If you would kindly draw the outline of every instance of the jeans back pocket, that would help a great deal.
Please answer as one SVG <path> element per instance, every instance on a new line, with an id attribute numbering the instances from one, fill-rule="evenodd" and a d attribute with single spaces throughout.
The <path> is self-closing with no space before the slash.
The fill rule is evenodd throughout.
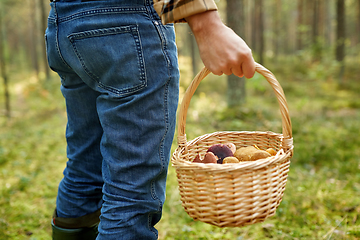
<path id="1" fill-rule="evenodd" d="M 83 73 L 93 81 L 99 87 L 118 96 L 124 96 L 135 92 L 146 87 L 147 83 L 145 69 L 145 65 L 138 27 L 135 25 L 122 26 L 84 31 L 72 34 L 68 36 L 80 63 Z"/>

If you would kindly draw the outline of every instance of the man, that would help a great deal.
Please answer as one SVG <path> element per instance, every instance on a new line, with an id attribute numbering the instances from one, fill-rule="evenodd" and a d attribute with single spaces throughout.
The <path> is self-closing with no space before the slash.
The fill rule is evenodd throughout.
<path id="1" fill-rule="evenodd" d="M 52 221 L 53 239 L 117 239 L 158 239 L 158 234 L 154 226 L 161 218 L 162 207 L 165 200 L 165 186 L 171 146 L 174 134 L 178 99 L 179 75 L 173 23 L 187 21 L 196 39 L 204 65 L 216 75 L 233 74 L 250 78 L 254 75 L 255 65 L 250 49 L 242 39 L 222 23 L 213 0 L 113 0 L 51 0 L 51 9 L 48 20 L 48 27 L 45 35 L 49 66 L 61 77 L 61 90 L 65 99 L 68 118 L 66 133 L 68 162 L 64 172 L 64 177 L 59 185 L 56 207 Z"/>

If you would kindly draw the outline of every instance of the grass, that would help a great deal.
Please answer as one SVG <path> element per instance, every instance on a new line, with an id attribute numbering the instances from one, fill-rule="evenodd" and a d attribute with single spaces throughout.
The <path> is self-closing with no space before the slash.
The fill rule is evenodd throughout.
<path id="1" fill-rule="evenodd" d="M 61 170 L 65 165 L 65 144 L 63 140 L 66 118 L 62 103 L 61 96 L 58 92 L 57 82 L 53 81 L 41 84 L 34 79 L 24 77 L 22 81 L 16 82 L 12 87 L 12 96 L 13 118 L 9 121 L 2 121 L 0 139 L 0 207 L 0 239 L 49 239 L 50 234 L 49 223 L 51 212 L 55 202 L 57 184 L 61 176 Z"/>
<path id="2" fill-rule="evenodd" d="M 178 192 L 175 170 L 170 165 L 167 188 L 167 200 L 164 206 L 163 218 L 157 225 L 161 240 L 172 239 L 184 240 L 201 239 L 243 240 L 274 239 L 360 239 L 360 148 L 359 127 L 360 111 L 358 63 L 349 62 L 343 84 L 338 84 L 336 77 L 337 64 L 329 63 L 331 71 L 325 71 L 327 67 L 323 64 L 295 63 L 280 63 L 266 65 L 277 77 L 283 87 L 289 104 L 290 114 L 292 119 L 295 153 L 292 159 L 287 185 L 283 199 L 275 215 L 262 223 L 240 228 L 219 228 L 192 220 L 182 208 Z M 61 178 L 66 161 L 64 135 L 66 120 L 63 101 L 59 88 L 59 82 L 55 75 L 49 81 L 38 80 L 23 73 L 13 73 L 11 88 L 13 116 L 11 120 L 0 118 L 0 239 L 50 239 L 51 230 L 49 222 L 55 203 L 57 185 Z M 259 74 L 247 82 L 248 97 L 246 105 L 236 109 L 228 109 L 225 102 L 226 88 L 226 78 L 209 75 L 199 87 L 190 104 L 186 129 L 188 140 L 204 134 L 220 130 L 249 130 L 281 132 L 281 121 L 275 96 L 265 80 Z M 181 95 L 190 81 L 185 58 L 180 58 L 182 69 L 182 86 L 180 90 Z M 175 140 L 172 149 L 176 148 Z"/>

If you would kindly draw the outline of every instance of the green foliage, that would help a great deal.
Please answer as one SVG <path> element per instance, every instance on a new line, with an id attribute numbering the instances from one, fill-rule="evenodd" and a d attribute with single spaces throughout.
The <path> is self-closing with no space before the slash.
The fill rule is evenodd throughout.
<path id="1" fill-rule="evenodd" d="M 233 240 L 284 239 L 360 239 L 360 140 L 358 133 L 360 114 L 358 94 L 360 89 L 360 83 L 356 81 L 358 74 L 355 62 L 349 62 L 344 83 L 339 84 L 334 73 L 337 68 L 336 64 L 330 63 L 329 67 L 299 58 L 267 65 L 274 73 L 283 87 L 288 101 L 292 121 L 295 150 L 283 199 L 274 217 L 269 218 L 265 222 L 240 228 L 219 228 L 200 222 L 193 221 L 182 208 L 178 191 L 175 169 L 170 165 L 167 186 L 167 200 L 164 206 L 163 217 L 157 226 L 161 239 L 191 240 L 206 239 Z M 51 232 L 50 221 L 55 202 L 57 188 L 66 160 L 64 135 L 66 120 L 64 103 L 59 88 L 59 82 L 55 76 L 49 81 L 39 80 L 12 73 L 15 78 L 11 85 L 13 117 L 9 122 L 3 117 L 0 121 L 0 239 L 49 239 Z M 190 104 L 186 128 L 188 140 L 207 133 L 222 130 L 270 131 L 281 132 L 281 120 L 277 102 L 271 88 L 264 78 L 257 74 L 253 79 L 247 80 L 247 101 L 244 106 L 233 109 L 226 108 L 226 78 L 210 75 L 201 83 Z M 182 82 L 181 95 L 190 82 L 189 66 L 181 64 Z M 176 137 L 173 144 L 173 151 L 176 147 Z"/>
<path id="2" fill-rule="evenodd" d="M 65 163 L 65 157 L 64 128 L 66 121 L 63 104 L 58 88 L 58 81 L 53 80 L 47 83 L 39 82 L 34 78 L 25 77 L 21 75 L 18 82 L 15 77 L 12 89 L 13 120 L 7 121 L 1 117 L 0 130 L 0 225 L 0 239 L 49 239 L 50 234 L 49 223 L 55 202 L 57 184 L 61 176 L 61 169 Z"/>

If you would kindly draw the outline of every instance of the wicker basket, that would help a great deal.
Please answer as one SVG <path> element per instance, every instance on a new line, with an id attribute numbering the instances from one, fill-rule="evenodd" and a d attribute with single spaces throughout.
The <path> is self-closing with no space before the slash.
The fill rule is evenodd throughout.
<path id="1" fill-rule="evenodd" d="M 293 147 L 291 123 L 287 105 L 283 90 L 273 74 L 261 65 L 257 64 L 256 71 L 264 76 L 273 88 L 279 103 L 282 119 L 282 134 L 271 132 L 243 131 L 217 132 L 200 136 L 189 142 L 186 139 L 185 130 L 187 111 L 191 98 L 199 84 L 210 72 L 205 68 L 196 76 L 185 93 L 179 112 L 178 125 L 178 147 L 173 154 L 171 161 L 176 170 L 182 204 L 188 215 L 194 219 L 220 227 L 239 227 L 260 222 L 275 214 L 276 210 L 280 203 L 285 189 L 291 158 L 293 154 Z M 250 162 L 243 162 L 235 164 L 213 164 L 191 163 L 197 154 L 203 155 L 211 145 L 218 143 L 226 143 L 231 142 L 238 147 L 256 144 L 261 149 L 273 148 L 277 151 L 276 155 L 269 158 Z"/>

